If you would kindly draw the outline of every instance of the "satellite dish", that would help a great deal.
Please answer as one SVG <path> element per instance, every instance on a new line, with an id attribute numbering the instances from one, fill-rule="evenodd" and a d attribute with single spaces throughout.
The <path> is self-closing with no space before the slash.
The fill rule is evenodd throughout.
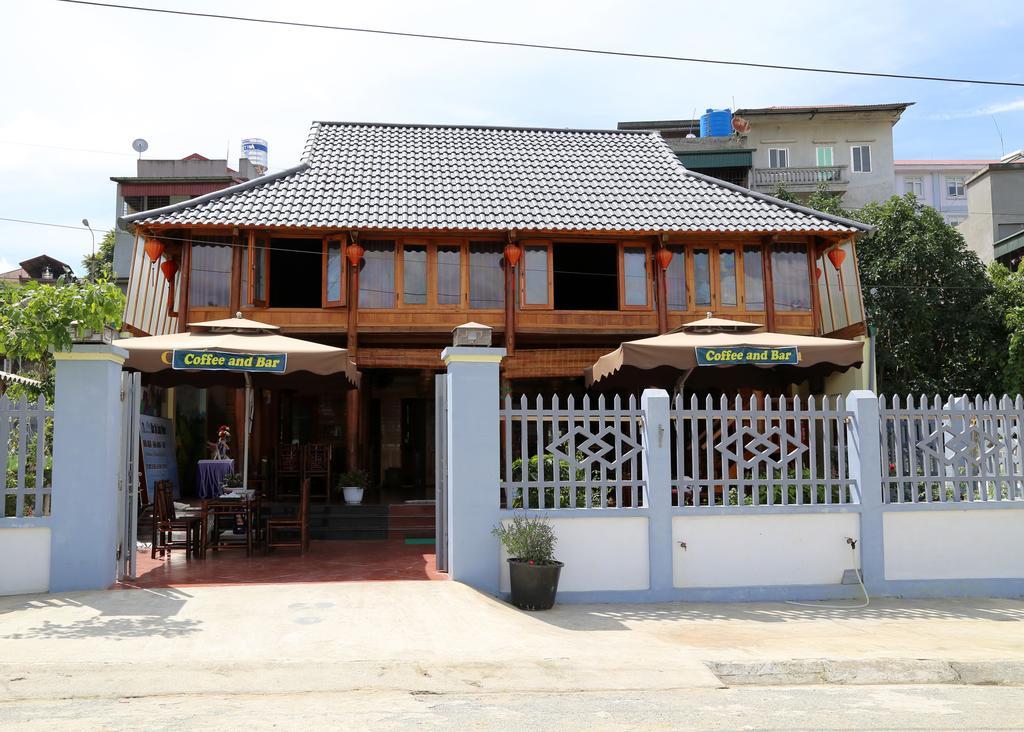
<path id="1" fill-rule="evenodd" d="M 132 148 L 140 155 L 148 149 L 148 142 L 144 139 L 138 138 L 132 141 Z"/>
<path id="2" fill-rule="evenodd" d="M 732 127 L 734 131 L 740 134 L 744 134 L 748 132 L 751 126 L 748 121 L 741 117 L 733 115 L 732 120 Z"/>

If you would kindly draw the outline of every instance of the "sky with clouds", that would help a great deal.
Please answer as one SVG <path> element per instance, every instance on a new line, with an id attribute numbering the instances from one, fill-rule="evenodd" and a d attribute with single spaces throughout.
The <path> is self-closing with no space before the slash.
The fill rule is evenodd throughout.
<path id="1" fill-rule="evenodd" d="M 77 226 L 86 217 L 100 234 L 115 223 L 113 176 L 134 174 L 135 160 L 130 141 L 141 136 L 149 142 L 148 158 L 179 158 L 191 153 L 236 158 L 242 136 L 268 139 L 272 170 L 297 163 L 312 119 L 606 128 L 621 120 L 685 118 L 708 107 L 915 101 L 894 131 L 897 158 L 992 158 L 1024 146 L 1024 88 L 974 86 L 837 76 L 571 54 L 178 17 L 60 3 L 55 0 L 0 0 L 0 217 Z M 1019 49 L 1024 27 L 1024 4 L 1017 1 L 945 2 L 832 0 L 712 3 L 682 0 L 480 2 L 469 0 L 331 2 L 312 0 L 135 0 L 131 4 L 342 25 L 759 62 L 1024 81 Z M 0 272 L 44 251 L 79 268 L 92 243 L 86 230 L 0 221 Z"/>

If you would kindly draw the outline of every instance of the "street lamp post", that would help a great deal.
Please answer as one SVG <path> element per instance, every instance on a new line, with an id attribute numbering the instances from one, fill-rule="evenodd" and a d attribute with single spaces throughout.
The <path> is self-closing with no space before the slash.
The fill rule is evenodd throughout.
<path id="1" fill-rule="evenodd" d="M 96 267 L 95 256 L 95 235 L 91 227 L 87 218 L 83 218 L 82 223 L 90 232 L 92 240 L 92 248 L 91 267 L 94 268 Z M 90 275 L 93 273 L 89 273 Z"/>

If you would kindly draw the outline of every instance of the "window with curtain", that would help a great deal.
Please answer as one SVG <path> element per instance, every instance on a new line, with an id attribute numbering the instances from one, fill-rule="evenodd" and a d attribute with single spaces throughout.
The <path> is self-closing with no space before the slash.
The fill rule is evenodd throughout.
<path id="1" fill-rule="evenodd" d="M 745 247 L 743 251 L 743 264 L 745 309 L 749 311 L 765 311 L 765 302 L 762 251 L 760 247 Z"/>
<path id="2" fill-rule="evenodd" d="M 224 241 L 220 245 L 209 243 L 198 244 L 194 242 L 191 249 L 191 268 L 189 276 L 189 302 L 191 307 L 228 307 L 230 302 L 232 256 L 231 239 L 226 237 L 203 237 L 204 242 Z"/>
<path id="3" fill-rule="evenodd" d="M 710 254 L 708 249 L 696 249 L 694 252 L 694 284 L 695 304 L 699 307 L 711 306 L 711 287 Z"/>
<path id="4" fill-rule="evenodd" d="M 775 244 L 771 257 L 775 307 L 777 311 L 802 311 L 811 309 L 811 299 L 806 244 Z"/>
<path id="5" fill-rule="evenodd" d="M 522 302 L 526 305 L 547 305 L 549 300 L 548 284 L 549 278 L 549 261 L 548 248 L 544 246 L 526 246 L 524 251 L 523 264 L 524 298 Z"/>
<path id="6" fill-rule="evenodd" d="M 638 247 L 624 247 L 623 252 L 624 299 L 625 306 L 646 306 L 648 302 L 648 293 L 646 261 L 647 257 L 646 249 Z"/>
<path id="7" fill-rule="evenodd" d="M 437 300 L 439 305 L 459 305 L 461 301 L 461 250 L 456 247 L 437 247 Z"/>
<path id="8" fill-rule="evenodd" d="M 670 245 L 669 250 L 673 255 L 666 273 L 667 309 L 672 310 L 680 310 L 684 311 L 688 309 L 686 283 L 686 251 L 684 247 Z"/>
<path id="9" fill-rule="evenodd" d="M 869 145 L 860 145 L 851 147 L 852 170 L 855 172 L 871 172 L 871 150 Z"/>
<path id="10" fill-rule="evenodd" d="M 342 280 L 344 269 L 344 261 L 342 253 L 342 244 L 340 240 L 327 241 L 326 260 L 326 283 L 325 300 L 329 303 L 340 303 L 342 294 Z"/>
<path id="11" fill-rule="evenodd" d="M 721 248 L 718 253 L 719 273 L 719 304 L 723 307 L 736 307 L 738 303 L 736 253 L 734 249 Z"/>
<path id="12" fill-rule="evenodd" d="M 423 245 L 404 245 L 403 250 L 403 286 L 402 303 L 412 305 L 422 305 L 427 303 L 427 247 Z"/>
<path id="13" fill-rule="evenodd" d="M 476 309 L 489 309 L 502 308 L 504 304 L 504 292 L 503 245 L 488 243 L 469 243 L 470 287 L 470 307 Z"/>
<path id="14" fill-rule="evenodd" d="M 391 241 L 363 241 L 364 256 L 359 275 L 359 308 L 394 308 L 396 296 L 395 287 L 395 243 Z"/>

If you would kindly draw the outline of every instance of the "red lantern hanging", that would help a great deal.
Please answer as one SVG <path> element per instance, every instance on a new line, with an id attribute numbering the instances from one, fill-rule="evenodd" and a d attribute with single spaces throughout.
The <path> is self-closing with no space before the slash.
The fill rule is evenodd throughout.
<path id="1" fill-rule="evenodd" d="M 822 269 L 819 267 L 815 267 L 816 275 L 817 279 L 821 278 L 823 273 Z"/>
<path id="2" fill-rule="evenodd" d="M 169 283 L 173 283 L 176 274 L 178 270 L 178 263 L 174 260 L 168 259 L 161 264 L 160 268 L 165 278 Z"/>
<path id="3" fill-rule="evenodd" d="M 164 243 L 158 239 L 149 238 L 145 240 L 144 249 L 146 254 L 150 259 L 152 263 L 156 263 L 160 258 L 164 251 L 165 247 Z"/>
<path id="4" fill-rule="evenodd" d="M 835 247 L 827 252 L 828 258 L 836 270 L 840 269 L 846 256 L 845 251 L 839 247 Z"/>
<path id="5" fill-rule="evenodd" d="M 522 248 L 518 245 L 514 243 L 509 243 L 504 248 L 504 257 L 506 262 L 513 268 L 518 264 L 522 254 Z"/>
<path id="6" fill-rule="evenodd" d="M 349 262 L 352 267 L 358 267 L 365 253 L 365 249 L 357 243 L 351 243 L 346 249 L 346 255 Z"/>
<path id="7" fill-rule="evenodd" d="M 669 268 L 673 255 L 672 251 L 666 248 L 661 248 L 656 251 L 655 258 L 662 270 L 666 270 Z"/>

